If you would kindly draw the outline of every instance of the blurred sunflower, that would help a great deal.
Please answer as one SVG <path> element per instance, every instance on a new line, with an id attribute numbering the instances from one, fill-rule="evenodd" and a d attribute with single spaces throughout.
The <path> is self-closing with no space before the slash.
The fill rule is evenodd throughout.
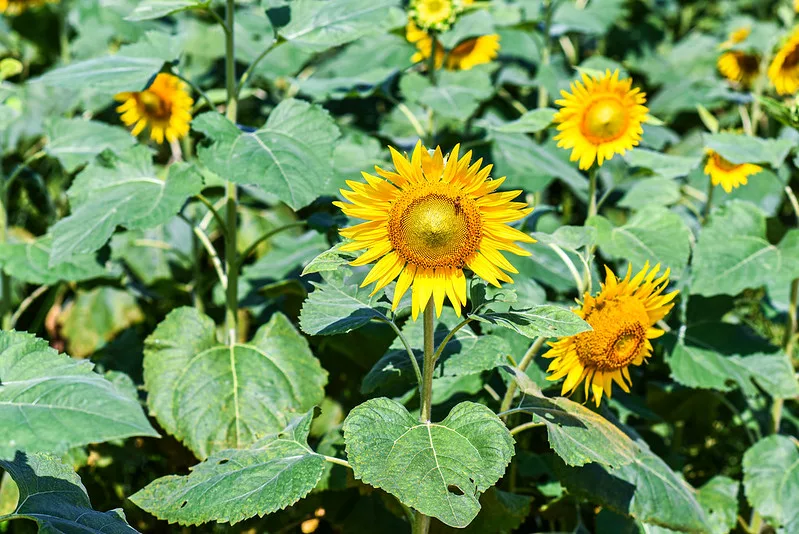
<path id="1" fill-rule="evenodd" d="M 713 150 L 708 150 L 708 158 L 703 171 L 711 178 L 712 186 L 721 185 L 725 192 L 729 193 L 734 189 L 742 185 L 746 185 L 748 181 L 748 177 L 761 171 L 762 167 L 751 163 L 737 164 L 732 163 L 725 159 Z"/>
<path id="2" fill-rule="evenodd" d="M 124 103 L 116 108 L 126 126 L 134 126 L 131 133 L 136 136 L 143 131 L 146 126 L 150 125 L 150 138 L 158 143 L 163 143 L 165 137 L 171 142 L 188 135 L 193 101 L 189 94 L 187 85 L 177 77 L 167 73 L 159 73 L 151 85 L 145 90 L 138 92 L 123 92 L 116 95 L 114 99 Z"/>
<path id="3" fill-rule="evenodd" d="M 59 0 L 0 0 L 0 13 L 5 15 L 16 16 L 29 9 L 41 6 L 49 2 L 55 2 Z"/>
<path id="4" fill-rule="evenodd" d="M 553 373 L 546 379 L 553 381 L 566 377 L 562 387 L 562 395 L 571 394 L 584 380 L 586 400 L 590 387 L 595 404 L 599 406 L 603 393 L 611 397 L 612 383 L 616 382 L 625 392 L 629 392 L 628 383 L 632 384 L 628 369 L 630 365 L 641 366 L 652 353 L 650 340 L 662 336 L 664 331 L 653 327 L 655 323 L 666 316 L 673 306 L 672 300 L 677 296 L 678 290 L 662 295 L 668 284 L 669 270 L 655 280 L 660 268 L 659 263 L 650 271 L 648 261 L 642 270 L 631 279 L 632 267 L 628 266 L 626 277 L 622 281 L 606 266 L 606 280 L 596 297 L 585 294 L 581 308 L 573 311 L 590 324 L 593 330 L 561 339 L 549 345 L 553 348 L 543 356 L 553 359 L 547 371 Z"/>
<path id="5" fill-rule="evenodd" d="M 719 57 L 717 64 L 720 73 L 726 78 L 731 81 L 739 82 L 745 86 L 750 86 L 757 77 L 759 72 L 760 57 L 754 54 L 749 54 L 737 50 L 725 52 Z"/>
<path id="6" fill-rule="evenodd" d="M 493 34 L 469 39 L 462 42 L 453 48 L 448 54 L 440 43 L 436 42 L 436 51 L 435 64 L 437 69 L 445 65 L 448 70 L 468 70 L 477 65 L 488 63 L 497 57 L 500 48 L 499 35 Z M 409 20 L 406 30 L 406 39 L 417 47 L 417 51 L 410 59 L 415 62 L 422 62 L 430 57 L 433 39 L 426 31 L 419 29 L 413 20 Z"/>
<path id="7" fill-rule="evenodd" d="M 728 40 L 721 44 L 721 48 L 728 48 L 736 44 L 738 44 L 746 40 L 751 33 L 751 27 L 745 26 L 736 29 L 729 34 Z"/>
<path id="8" fill-rule="evenodd" d="M 799 30 L 797 28 L 777 52 L 768 69 L 768 77 L 774 85 L 778 94 L 782 95 L 793 94 L 799 89 Z"/>
<path id="9" fill-rule="evenodd" d="M 409 12 L 410 16 L 417 26 L 425 30 L 445 31 L 451 27 L 455 20 L 458 14 L 462 11 L 464 2 L 456 0 L 411 0 L 409 8 Z"/>
<path id="10" fill-rule="evenodd" d="M 376 282 L 372 295 L 398 278 L 391 309 L 395 310 L 404 294 L 412 287 L 412 314 L 414 321 L 432 297 L 439 316 L 446 296 L 458 315 L 466 302 L 466 281 L 463 269 L 467 267 L 484 280 L 498 287 L 500 281 L 513 282 L 506 272 L 518 273 L 500 251 L 526 256 L 531 254 L 513 242 L 535 242 L 530 236 L 505 224 L 523 218 L 533 210 L 523 202 L 512 202 L 522 191 L 495 192 L 505 179 L 489 179 L 492 164 L 481 168 L 482 158 L 471 164 L 472 152 L 459 159 L 459 145 L 445 159 L 439 146 L 432 154 L 418 142 L 410 159 L 390 147 L 396 172 L 375 168 L 378 176 L 362 173 L 366 183 L 346 181 L 351 190 L 341 190 L 341 194 L 351 203 L 335 202 L 347 215 L 368 221 L 340 231 L 341 235 L 354 241 L 342 247 L 343 251 L 366 250 L 352 265 L 365 265 L 378 260 L 362 283 L 362 287 Z"/>
<path id="11" fill-rule="evenodd" d="M 646 118 L 648 110 L 645 106 L 645 94 L 638 88 L 631 89 L 632 79 L 619 80 L 618 69 L 612 73 L 608 70 L 601 78 L 582 76 L 582 82 L 576 81 L 571 84 L 571 92 L 561 91 L 562 99 L 555 102 L 561 107 L 554 118 L 560 132 L 554 139 L 558 141 L 558 147 L 572 150 L 570 161 L 579 160 L 579 169 L 589 169 L 596 159 L 599 166 L 613 157 L 615 153 L 621 154 L 639 144 L 643 131 L 641 124 Z"/>

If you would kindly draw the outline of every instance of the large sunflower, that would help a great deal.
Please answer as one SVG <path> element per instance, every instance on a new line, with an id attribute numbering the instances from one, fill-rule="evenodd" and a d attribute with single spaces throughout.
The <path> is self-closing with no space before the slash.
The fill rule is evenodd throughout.
<path id="1" fill-rule="evenodd" d="M 774 85 L 778 94 L 785 95 L 795 93 L 799 88 L 799 29 L 793 31 L 793 33 L 778 51 L 771 63 L 768 70 L 768 76 Z"/>
<path id="2" fill-rule="evenodd" d="M 639 143 L 643 132 L 641 124 L 646 118 L 648 110 L 645 106 L 645 94 L 638 88 L 631 89 L 632 79 L 619 80 L 618 70 L 612 73 L 608 70 L 602 78 L 590 77 L 583 73 L 582 82 L 576 81 L 571 84 L 571 92 L 561 91 L 562 99 L 555 102 L 562 107 L 554 117 L 560 132 L 555 138 L 560 148 L 573 149 L 569 160 L 574 161 L 579 160 L 579 169 L 589 169 L 596 159 L 599 166 L 617 153 L 621 154 Z"/>
<path id="3" fill-rule="evenodd" d="M 736 164 L 732 163 L 725 159 L 713 150 L 708 150 L 708 158 L 704 170 L 705 174 L 709 175 L 713 186 L 721 185 L 725 192 L 729 193 L 735 188 L 747 184 L 749 176 L 756 174 L 762 170 L 762 167 L 750 163 Z"/>
<path id="4" fill-rule="evenodd" d="M 548 369 L 552 374 L 546 378 L 553 381 L 566 377 L 562 387 L 562 394 L 571 394 L 584 380 L 586 399 L 590 386 L 594 402 L 599 406 L 603 393 L 611 397 L 612 382 L 616 382 L 625 392 L 630 392 L 627 383 L 632 384 L 628 368 L 632 365 L 640 366 L 651 355 L 652 347 L 650 340 L 662 336 L 664 331 L 653 327 L 655 323 L 666 316 L 673 306 L 672 301 L 679 291 L 662 294 L 668 284 L 669 270 L 656 279 L 660 268 L 659 263 L 650 271 L 648 262 L 636 276 L 631 278 L 632 269 L 629 265 L 625 279 L 621 280 L 606 266 L 606 280 L 596 298 L 586 293 L 581 308 L 574 311 L 594 329 L 550 343 L 551 348 L 544 356 L 553 359 Z"/>
<path id="5" fill-rule="evenodd" d="M 41 6 L 48 2 L 54 2 L 58 0 L 0 0 L 0 14 L 3 14 L 13 16 L 18 15 L 29 9 Z"/>
<path id="6" fill-rule="evenodd" d="M 448 54 L 440 43 L 436 42 L 435 65 L 437 69 L 445 65 L 448 70 L 468 70 L 477 65 L 488 63 L 497 57 L 500 48 L 499 35 L 493 34 L 465 40 L 453 48 Z M 422 62 L 429 58 L 433 44 L 433 40 L 429 33 L 421 29 L 410 19 L 406 28 L 406 39 L 417 47 L 417 51 L 410 59 L 415 62 Z"/>
<path id="7" fill-rule="evenodd" d="M 132 135 L 137 136 L 149 123 L 151 129 L 150 138 L 158 143 L 163 143 L 165 137 L 171 142 L 188 135 L 193 101 L 189 94 L 187 85 L 177 77 L 167 73 L 159 73 L 151 85 L 143 91 L 137 92 L 124 92 L 116 94 L 115 99 L 124 103 L 116 108 L 121 115 L 121 120 L 128 126 L 133 126 Z"/>
<path id="8" fill-rule="evenodd" d="M 376 282 L 372 295 L 398 277 L 392 305 L 395 310 L 403 296 L 412 286 L 412 315 L 415 320 L 432 298 L 439 316 L 446 296 L 458 314 L 466 302 L 466 281 L 463 269 L 467 267 L 484 280 L 498 287 L 500 281 L 513 283 L 507 272 L 519 272 L 503 257 L 502 250 L 525 256 L 530 254 L 513 242 L 535 242 L 530 236 L 505 224 L 523 218 L 533 210 L 523 202 L 512 202 L 522 191 L 495 192 L 505 179 L 489 179 L 492 164 L 481 168 L 482 158 L 471 164 L 471 151 L 459 159 L 459 145 L 445 158 L 438 146 L 432 154 L 418 142 L 410 159 L 390 147 L 396 172 L 375 167 L 378 176 L 362 173 L 366 183 L 346 181 L 351 190 L 341 190 L 341 194 L 351 203 L 335 202 L 348 216 L 368 221 L 340 231 L 341 235 L 354 240 L 341 249 L 345 251 L 366 250 L 352 265 L 366 265 L 379 259 L 363 281 L 362 287 Z"/>

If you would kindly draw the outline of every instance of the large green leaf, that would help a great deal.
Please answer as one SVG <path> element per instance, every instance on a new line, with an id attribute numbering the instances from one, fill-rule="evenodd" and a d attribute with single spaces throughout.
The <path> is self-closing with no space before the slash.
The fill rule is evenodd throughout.
<path id="1" fill-rule="evenodd" d="M 137 400 L 120 391 L 115 385 L 93 371 L 91 362 L 75 360 L 50 348 L 47 342 L 29 334 L 5 331 L 0 333 L 0 428 L 4 429 L 0 444 L 0 458 L 12 459 L 16 450 L 31 452 L 44 451 L 61 453 L 71 447 L 133 436 L 159 436 L 150 425 Z"/>
<path id="2" fill-rule="evenodd" d="M 471 70 L 459 71 L 442 71 L 435 85 L 415 71 L 405 75 L 401 81 L 400 88 L 406 99 L 411 102 L 423 104 L 430 107 L 436 114 L 442 117 L 462 121 L 467 119 L 475 113 L 481 102 L 489 98 L 493 93 L 493 88 L 489 74 L 485 69 L 476 68 Z"/>
<path id="3" fill-rule="evenodd" d="M 296 0 L 291 3 L 291 21 L 278 32 L 286 40 L 297 46 L 315 51 L 321 51 L 353 41 L 365 35 L 384 31 L 392 25 L 392 14 L 396 15 L 392 9 L 400 7 L 398 0 L 338 0 L 334 2 L 325 0 Z"/>
<path id="4" fill-rule="evenodd" d="M 424 514 L 435 517 L 450 526 L 463 527 L 469 524 L 481 509 L 477 496 L 494 484 L 503 474 L 514 452 L 513 439 L 502 421 L 485 406 L 468 402 L 459 403 L 441 423 L 421 423 L 409 414 L 401 404 L 386 398 L 371 399 L 352 410 L 343 426 L 348 458 L 357 479 L 391 493 L 402 502 Z"/>
<path id="5" fill-rule="evenodd" d="M 539 336 L 556 337 L 571 336 L 592 328 L 577 315 L 569 309 L 551 305 L 538 305 L 529 308 L 516 310 L 511 308 L 508 312 L 495 312 L 488 310 L 469 317 L 482 322 L 500 326 L 510 329 L 529 338 L 534 338 Z"/>
<path id="6" fill-rule="evenodd" d="M 534 414 L 534 421 L 546 423 L 550 445 L 566 464 L 572 466 L 580 466 L 593 462 L 612 467 L 619 467 L 633 462 L 640 452 L 638 446 L 625 434 L 613 424 L 600 415 L 579 404 L 562 397 L 550 398 L 535 396 L 527 396 L 521 406 L 512 411 Z"/>
<path id="7" fill-rule="evenodd" d="M 744 454 L 743 461 L 744 477 L 743 481 L 746 495 L 752 506 L 775 527 L 785 526 L 785 533 L 794 532 L 799 525 L 799 464 L 799 447 L 794 440 L 786 436 L 776 435 L 767 437 L 759 441 Z"/>
<path id="8" fill-rule="evenodd" d="M 139 21 L 157 19 L 167 15 L 186 10 L 202 8 L 211 3 L 209 2 L 199 2 L 195 0 L 142 0 L 136 7 L 126 18 L 126 20 L 135 21 Z"/>
<path id="9" fill-rule="evenodd" d="M 128 525 L 121 509 L 103 512 L 93 510 L 87 493 L 79 477 L 70 466 L 55 457 L 40 453 L 29 454 L 17 453 L 13 461 L 0 461 L 0 466 L 8 472 L 19 489 L 18 503 L 13 512 L 5 516 L 0 516 L 0 523 L 12 519 L 29 519 L 35 521 L 41 533 L 88 534 L 104 533 L 109 534 L 135 534 L 137 531 Z"/>
<path id="10" fill-rule="evenodd" d="M 489 532 L 493 534 L 510 534 L 519 528 L 531 511 L 532 497 L 499 490 L 493 487 L 480 496 L 481 509 L 478 515 L 470 525 L 464 529 L 457 529 L 446 526 L 439 522 L 432 523 L 430 533 L 435 534 L 452 534 L 456 533 L 471 534 L 484 534 Z"/>
<path id="11" fill-rule="evenodd" d="M 780 166 L 789 152 L 796 145 L 793 141 L 786 139 L 765 139 L 751 136 L 728 133 L 720 133 L 716 134 L 705 134 L 704 139 L 706 147 L 711 149 L 718 153 L 725 159 L 732 163 L 738 164 L 749 163 L 766 163 L 775 169 Z"/>
<path id="12" fill-rule="evenodd" d="M 348 268 L 330 273 L 322 283 L 313 283 L 316 289 L 309 295 L 303 305 L 300 316 L 300 327 L 306 333 L 312 335 L 332 335 L 346 333 L 361 327 L 373 320 L 385 320 L 388 309 L 388 305 L 378 303 L 378 296 L 369 296 L 369 288 L 360 288 L 361 277 L 351 275 Z"/>
<path id="13" fill-rule="evenodd" d="M 285 316 L 277 314 L 258 330 L 250 343 L 236 343 L 230 346 L 217 342 L 214 321 L 193 308 L 180 308 L 170 313 L 145 342 L 144 375 L 150 409 L 163 428 L 182 441 L 201 459 L 221 450 L 246 447 L 264 436 L 282 430 L 294 412 L 304 411 L 322 401 L 327 375 L 309 349 L 307 341 L 297 332 Z"/>
<path id="14" fill-rule="evenodd" d="M 93 160 L 99 154 L 107 149 L 116 152 L 120 152 L 136 144 L 136 139 L 130 133 L 121 128 L 94 121 L 89 121 L 75 118 L 69 119 L 55 117 L 45 125 L 45 133 L 48 142 L 45 146 L 46 152 L 51 156 L 57 158 L 68 172 L 72 172 L 78 167 Z"/>
<path id="15" fill-rule="evenodd" d="M 700 234 L 696 247 L 693 263 L 693 282 L 691 286 L 691 293 L 707 296 L 722 294 L 735 295 L 747 288 L 759 287 L 765 284 L 781 269 L 781 258 L 779 250 L 766 240 L 766 223 L 764 215 L 754 205 L 740 201 L 733 201 L 711 213 L 710 221 Z"/>
<path id="16" fill-rule="evenodd" d="M 203 133 L 213 141 L 212 145 L 199 149 L 199 156 L 202 163 L 221 177 L 246 185 L 257 185 L 265 191 L 273 194 L 293 208 L 298 209 L 308 204 L 321 195 L 330 192 L 330 181 L 334 173 L 331 163 L 334 145 L 340 134 L 339 129 L 325 109 L 296 99 L 288 99 L 283 101 L 271 112 L 265 126 L 251 133 L 243 133 L 232 123 L 214 111 L 199 116 L 192 123 L 193 128 Z"/>
<path id="17" fill-rule="evenodd" d="M 52 227 L 53 240 L 50 261 L 53 266 L 79 255 L 93 252 L 103 246 L 118 226 L 122 226 L 130 230 L 150 228 L 165 223 L 177 213 L 188 198 L 199 192 L 202 187 L 202 179 L 193 166 L 181 163 L 171 165 L 166 181 L 156 177 L 150 152 L 145 146 L 138 145 L 118 156 L 106 152 L 79 174 L 68 192 L 72 211 L 71 215 L 61 220 Z"/>
<path id="18" fill-rule="evenodd" d="M 633 183 L 624 196 L 617 204 L 621 207 L 625 207 L 637 210 L 655 204 L 666 206 L 672 205 L 678 202 L 681 198 L 680 183 L 674 179 L 653 177 L 637 180 Z"/>
<path id="19" fill-rule="evenodd" d="M 16 279 L 30 283 L 52 285 L 60 281 L 72 281 L 77 282 L 102 277 L 115 276 L 112 271 L 99 264 L 94 254 L 85 254 L 73 256 L 68 260 L 51 267 L 49 266 L 52 241 L 52 236 L 44 236 L 28 242 L 0 244 L 0 263 L 7 274 Z"/>
<path id="20" fill-rule="evenodd" d="M 634 167 L 643 167 L 651 170 L 655 176 L 663 178 L 675 178 L 688 175 L 691 171 L 699 165 L 701 158 L 669 155 L 658 152 L 640 148 L 636 148 L 624 154 L 624 158 L 628 164 Z"/>
<path id="21" fill-rule="evenodd" d="M 325 460 L 323 456 L 314 452 L 307 444 L 313 410 L 292 420 L 283 431 L 265 437 L 243 449 L 222 450 L 213 454 L 206 460 L 192 468 L 191 474 L 183 476 L 167 476 L 156 480 L 132 496 L 131 501 L 160 519 L 183 525 L 195 525 L 212 521 L 234 524 L 250 517 L 261 516 L 286 508 L 304 497 L 314 489 L 323 475 Z"/>
<path id="22" fill-rule="evenodd" d="M 739 482 L 725 476 L 715 476 L 698 490 L 697 500 L 706 512 L 710 526 L 710 534 L 727 534 L 736 526 L 738 514 L 738 504 Z"/>
<path id="23" fill-rule="evenodd" d="M 497 132 L 506 133 L 534 133 L 545 129 L 552 123 L 556 110 L 548 108 L 539 109 L 528 111 L 516 120 L 502 124 L 494 124 L 486 121 L 484 125 L 489 129 Z"/>
<path id="24" fill-rule="evenodd" d="M 588 224 L 597 228 L 598 234 L 597 242 L 603 253 L 614 258 L 622 258 L 630 262 L 634 270 L 641 269 L 647 261 L 652 265 L 659 263 L 663 269 L 670 268 L 677 277 L 688 263 L 691 247 L 691 232 L 681 217 L 665 208 L 653 207 L 640 211 L 633 215 L 625 225 L 614 228 L 610 221 L 601 216 L 595 216 L 588 220 Z"/>

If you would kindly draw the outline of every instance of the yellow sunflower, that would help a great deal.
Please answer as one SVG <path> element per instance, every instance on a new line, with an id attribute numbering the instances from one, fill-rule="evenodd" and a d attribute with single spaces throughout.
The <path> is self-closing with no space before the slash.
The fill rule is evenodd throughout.
<path id="1" fill-rule="evenodd" d="M 729 193 L 735 188 L 747 184 L 749 176 L 756 174 L 762 170 L 762 167 L 751 163 L 737 164 L 732 163 L 725 159 L 713 150 L 708 150 L 708 157 L 707 162 L 704 168 L 704 173 L 711 177 L 712 186 L 721 185 L 725 192 Z"/>
<path id="2" fill-rule="evenodd" d="M 409 19 L 406 29 L 406 39 L 416 46 L 417 50 L 411 58 L 412 62 L 422 62 L 426 60 L 430 57 L 431 51 L 433 44 L 433 39 L 428 32 L 422 30 L 416 25 L 412 19 Z M 436 70 L 442 67 L 444 62 L 445 51 L 440 42 L 436 42 L 435 61 Z"/>
<path id="3" fill-rule="evenodd" d="M 41 6 L 49 2 L 55 2 L 58 0 L 0 0 L 0 14 L 12 16 L 18 15 L 27 10 Z"/>
<path id="4" fill-rule="evenodd" d="M 436 55 L 435 62 L 437 70 L 446 64 L 447 70 L 468 70 L 477 65 L 488 63 L 497 57 L 500 48 L 499 35 L 493 34 L 466 40 L 456 46 L 448 54 L 440 43 L 436 42 Z M 415 62 L 422 62 L 430 58 L 433 40 L 429 33 L 421 29 L 410 19 L 406 28 L 406 39 L 417 47 L 417 51 L 410 59 Z"/>
<path id="5" fill-rule="evenodd" d="M 558 141 L 559 148 L 572 149 L 570 161 L 579 160 L 579 169 L 589 169 L 596 159 L 599 166 L 617 153 L 621 154 L 639 144 L 643 131 L 641 124 L 646 118 L 648 110 L 645 106 L 645 94 L 638 88 L 631 89 L 632 79 L 619 80 L 619 70 L 612 73 L 608 70 L 601 78 L 589 77 L 583 73 L 582 82 L 576 81 L 571 84 L 571 92 L 561 91 L 562 99 L 555 102 L 561 107 L 554 118 L 560 132 L 554 139 Z"/>
<path id="6" fill-rule="evenodd" d="M 778 94 L 782 95 L 793 94 L 799 89 L 799 29 L 795 29 L 793 33 L 778 51 L 771 63 L 768 70 L 768 77 L 774 85 Z"/>
<path id="7" fill-rule="evenodd" d="M 751 28 L 747 26 L 743 26 L 731 32 L 728 38 L 728 40 L 721 44 L 721 48 L 728 48 L 736 44 L 743 42 L 751 33 Z"/>
<path id="8" fill-rule="evenodd" d="M 150 138 L 158 143 L 163 143 L 164 137 L 171 142 L 188 135 L 191 118 L 191 109 L 193 101 L 189 94 L 187 85 L 177 77 L 167 73 L 159 73 L 151 85 L 143 91 L 137 92 L 123 92 L 116 95 L 114 99 L 124 103 L 116 109 L 121 115 L 121 120 L 128 126 L 133 126 L 132 135 L 137 136 L 150 123 Z"/>
<path id="9" fill-rule="evenodd" d="M 416 25 L 425 30 L 444 31 L 448 29 L 454 22 L 457 16 L 463 9 L 463 2 L 458 0 L 411 0 L 409 8 L 409 13 Z"/>
<path id="10" fill-rule="evenodd" d="M 376 282 L 372 295 L 398 278 L 391 310 L 396 309 L 403 295 L 412 287 L 412 315 L 415 320 L 432 298 L 439 316 L 446 297 L 459 315 L 466 302 L 467 285 L 463 269 L 467 267 L 481 278 L 498 287 L 500 281 L 513 282 L 506 272 L 519 272 L 504 258 L 503 251 L 525 256 L 530 254 L 513 242 L 535 242 L 530 236 L 505 224 L 523 218 L 533 210 L 523 202 L 512 202 L 522 191 L 495 192 L 505 179 L 489 179 L 492 164 L 481 168 L 482 158 L 471 164 L 471 151 L 459 159 L 459 145 L 445 159 L 439 146 L 431 153 L 418 142 L 410 159 L 390 147 L 396 172 L 375 167 L 378 176 L 362 173 L 366 183 L 346 181 L 351 190 L 341 190 L 342 196 L 352 203 L 335 202 L 348 216 L 368 221 L 340 231 L 341 235 L 354 241 L 342 247 L 344 251 L 366 250 L 352 265 L 361 266 L 378 260 L 362 283 L 362 287 Z"/>
<path id="11" fill-rule="evenodd" d="M 759 73 L 760 57 L 754 54 L 749 54 L 736 50 L 724 52 L 719 58 L 717 64 L 720 73 L 726 78 L 731 81 L 739 82 L 745 86 L 750 86 Z"/>
<path id="12" fill-rule="evenodd" d="M 642 270 L 631 279 L 632 270 L 629 265 L 625 279 L 621 280 L 606 266 L 606 280 L 595 298 L 586 293 L 581 308 L 573 311 L 590 324 L 593 330 L 585 332 L 550 343 L 551 349 L 543 356 L 553 359 L 547 371 L 552 373 L 547 379 L 553 381 L 566 377 L 562 387 L 562 395 L 571 394 L 584 380 L 586 400 L 590 386 L 594 402 L 599 406 L 603 393 L 611 397 L 612 383 L 616 382 L 625 392 L 629 392 L 628 383 L 632 384 L 628 367 L 642 365 L 651 354 L 652 348 L 650 340 L 661 336 L 665 331 L 652 327 L 660 320 L 666 316 L 673 306 L 672 301 L 679 291 L 662 294 L 668 284 L 669 270 L 656 279 L 660 267 L 659 263 L 650 271 L 648 261 Z"/>

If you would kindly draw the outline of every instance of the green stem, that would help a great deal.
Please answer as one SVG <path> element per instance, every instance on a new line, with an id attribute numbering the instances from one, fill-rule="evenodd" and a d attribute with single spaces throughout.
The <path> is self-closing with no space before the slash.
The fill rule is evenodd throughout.
<path id="1" fill-rule="evenodd" d="M 518 366 L 518 371 L 525 372 L 538 352 L 541 348 L 546 340 L 546 337 L 540 336 L 534 340 L 524 355 Z M 515 395 L 517 384 L 514 378 L 509 384 L 500 406 L 500 412 L 507 412 L 509 409 Z"/>
<path id="2" fill-rule="evenodd" d="M 226 188 L 226 218 L 225 255 L 227 279 L 226 298 L 226 319 L 227 341 L 229 345 L 233 345 L 237 340 L 238 320 L 238 273 L 239 263 L 236 246 L 238 197 L 236 185 L 228 180 Z M 227 99 L 226 117 L 235 124 L 237 117 L 237 101 L 235 71 L 234 25 L 235 0 L 226 0 L 226 26 L 228 30 L 226 34 L 226 79 Z"/>
<path id="3" fill-rule="evenodd" d="M 596 197 L 597 185 L 597 176 L 599 167 L 597 165 L 593 165 L 589 171 L 589 172 L 588 213 L 587 218 L 597 215 L 597 201 Z"/>
<path id="4" fill-rule="evenodd" d="M 546 424 L 542 422 L 535 422 L 531 421 L 517 426 L 510 430 L 511 435 L 515 435 L 525 430 L 532 428 L 540 427 Z"/>
<path id="5" fill-rule="evenodd" d="M 474 320 L 472 318 L 465 319 L 449 332 L 443 340 L 436 351 L 433 360 L 437 362 L 446 346 L 455 334 L 462 328 Z"/>
<path id="6" fill-rule="evenodd" d="M 260 244 L 277 234 L 293 228 L 302 227 L 306 225 L 306 221 L 299 221 L 290 223 L 267 232 L 255 240 L 239 257 L 239 261 L 238 266 L 240 267 L 243 263 L 257 248 Z"/>
<path id="7" fill-rule="evenodd" d="M 797 307 L 799 304 L 799 279 L 796 279 L 791 282 L 790 291 L 790 299 L 788 311 L 788 323 L 785 330 L 783 338 L 783 347 L 789 361 L 793 364 L 793 354 L 794 344 L 798 327 L 797 320 Z M 775 434 L 779 433 L 783 407 L 784 399 L 780 398 L 774 398 L 772 405 L 771 413 L 772 419 L 772 433 Z"/>
<path id="8" fill-rule="evenodd" d="M 428 59 L 427 70 L 428 76 L 430 81 L 433 86 L 437 86 L 436 65 L 436 50 L 438 46 L 438 40 L 435 32 L 430 31 L 431 47 L 430 55 Z M 428 108 L 428 137 L 427 144 L 429 148 L 435 145 L 435 132 L 434 113 L 432 108 Z"/>
<path id="9" fill-rule="evenodd" d="M 710 177 L 708 177 L 708 191 L 706 197 L 705 204 L 702 213 L 702 224 L 704 225 L 707 221 L 712 207 L 713 195 L 715 188 Z"/>
<path id="10" fill-rule="evenodd" d="M 68 33 L 69 29 L 68 18 L 69 9 L 68 2 L 63 1 L 60 10 L 60 16 L 59 41 L 61 61 L 65 65 L 70 63 L 71 57 L 69 47 L 69 37 Z"/>
<path id="11" fill-rule="evenodd" d="M 13 183 L 30 164 L 39 159 L 47 155 L 45 151 L 40 150 L 27 158 L 15 168 L 9 176 L 5 181 L 3 187 L 7 192 L 11 187 Z"/>
<path id="12" fill-rule="evenodd" d="M 215 110 L 215 105 L 208 95 L 198 86 L 188 78 L 177 72 L 173 70 L 173 75 L 174 75 L 181 80 L 190 86 L 193 90 L 199 94 L 206 103 L 211 110 Z M 200 107 L 195 107 L 194 112 L 202 108 Z"/>
<path id="13" fill-rule="evenodd" d="M 410 361 L 415 373 L 420 395 L 420 399 L 422 394 L 423 378 L 419 365 L 411 347 L 404 335 L 394 321 L 387 318 L 385 320 L 391 327 L 397 335 L 403 344 L 409 357 Z"/>
<path id="14" fill-rule="evenodd" d="M 426 534 L 429 532 L 430 524 L 430 517 L 420 513 L 421 512 L 415 511 L 415 518 L 412 530 L 412 534 Z"/>
<path id="15" fill-rule="evenodd" d="M 11 283 L 11 279 L 4 270 L 0 274 L 0 289 L 2 292 L 2 298 L 0 301 L 0 321 L 4 330 L 10 329 L 11 310 L 12 306 Z M 0 225 L 3 225 L 0 229 L 0 244 L 6 244 L 8 237 L 8 225 L 9 221 L 8 212 L 8 193 L 10 178 L 0 185 Z"/>
<path id="16" fill-rule="evenodd" d="M 9 322 L 8 329 L 14 329 L 19 319 L 22 315 L 33 303 L 37 299 L 49 290 L 50 286 L 46 285 L 42 285 L 32 292 L 29 296 L 25 298 L 11 317 Z"/>
<path id="17" fill-rule="evenodd" d="M 236 89 L 236 98 L 240 96 L 241 92 L 248 82 L 253 72 L 259 63 L 265 58 L 267 54 L 284 41 L 280 40 L 274 42 L 261 53 L 248 67 L 240 79 Z"/>
<path id="18" fill-rule="evenodd" d="M 226 236 L 227 229 L 226 227 L 227 223 L 225 219 L 221 215 L 214 205 L 208 198 L 201 194 L 197 194 L 196 198 L 208 208 L 210 213 L 216 221 L 222 234 Z"/>
<path id="19" fill-rule="evenodd" d="M 336 457 L 326 456 L 328 455 L 323 455 L 325 461 L 343 466 L 351 469 L 352 468 L 350 464 L 345 460 Z"/>

